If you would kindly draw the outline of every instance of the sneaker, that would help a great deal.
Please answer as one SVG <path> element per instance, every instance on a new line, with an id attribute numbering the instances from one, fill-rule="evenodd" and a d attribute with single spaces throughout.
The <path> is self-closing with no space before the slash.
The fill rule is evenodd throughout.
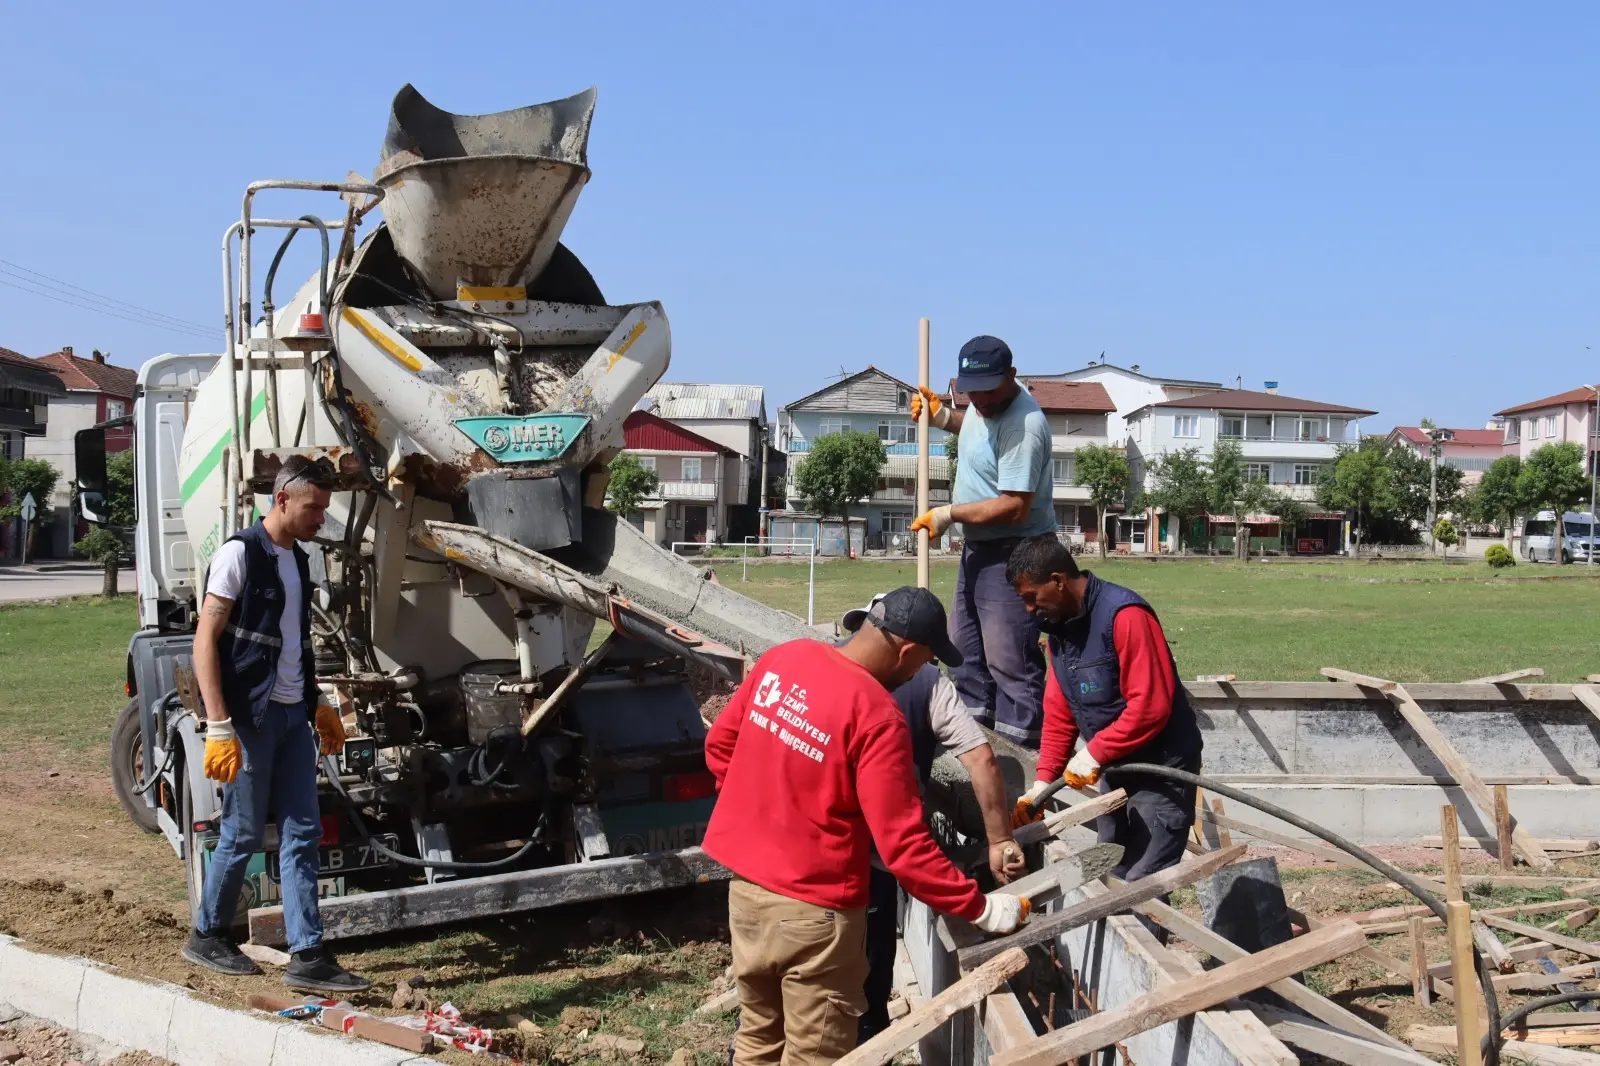
<path id="1" fill-rule="evenodd" d="M 338 964 L 331 952 L 324 946 L 319 946 L 294 953 L 283 978 L 283 984 L 298 990 L 336 994 L 368 991 L 372 987 L 371 982 L 357 975 L 351 974 Z"/>
<path id="2" fill-rule="evenodd" d="M 259 974 L 261 970 L 231 942 L 223 937 L 205 935 L 195 929 L 181 950 L 182 957 L 194 964 L 225 975 L 234 976 L 247 976 Z"/>

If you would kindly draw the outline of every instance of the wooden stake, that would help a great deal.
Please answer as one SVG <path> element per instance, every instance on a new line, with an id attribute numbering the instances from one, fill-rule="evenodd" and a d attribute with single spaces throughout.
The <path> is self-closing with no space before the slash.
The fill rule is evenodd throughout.
<path id="1" fill-rule="evenodd" d="M 1366 939 L 1354 923 L 1342 922 L 1218 967 L 1201 975 L 1162 986 L 1115 1009 L 1105 1011 L 989 1059 L 994 1066 L 1056 1066 L 1145 1031 L 1214 1006 L 1229 999 L 1289 977 L 1301 971 L 1358 950 Z"/>
<path id="2" fill-rule="evenodd" d="M 1442 807 L 1441 820 L 1446 896 L 1447 901 L 1462 901 L 1464 898 L 1461 881 L 1458 816 L 1454 806 L 1447 804 Z"/>
<path id="3" fill-rule="evenodd" d="M 905 1016 L 897 1022 L 835 1061 L 834 1066 L 885 1066 L 903 1050 L 959 1012 L 974 1006 L 1028 966 L 1028 957 L 1021 948 L 1014 948 L 995 957 Z"/>
<path id="4" fill-rule="evenodd" d="M 1507 785 L 1497 783 L 1494 787 L 1494 816 L 1497 835 L 1497 846 L 1499 866 L 1502 872 L 1512 872 L 1515 862 L 1512 845 L 1511 826 L 1508 798 Z"/>
<path id="5" fill-rule="evenodd" d="M 1425 939 L 1425 926 L 1422 918 L 1415 917 L 1410 919 L 1409 925 L 1412 957 L 1411 964 L 1414 998 L 1417 1005 L 1424 1008 L 1431 1006 L 1432 1000 L 1431 980 L 1427 971 L 1428 966 Z"/>
<path id="6" fill-rule="evenodd" d="M 1446 902 L 1455 1004 L 1458 1066 L 1480 1066 L 1483 1024 L 1480 1018 L 1480 995 L 1473 963 L 1473 943 L 1470 905 L 1457 897 Z M 1454 884 L 1459 892 L 1459 870 Z"/>
<path id="7" fill-rule="evenodd" d="M 930 510 L 929 487 L 930 447 L 930 415 L 928 404 L 924 402 L 917 422 L 918 434 L 915 498 L 916 511 L 919 516 Z M 919 320 L 919 346 L 918 387 L 930 389 L 930 320 L 924 317 Z M 917 532 L 917 585 L 922 589 L 930 586 L 930 538 L 926 529 Z"/>
<path id="8" fill-rule="evenodd" d="M 1446 768 L 1486 818 L 1493 817 L 1494 797 L 1488 786 L 1400 683 L 1338 669 L 1325 667 L 1319 672 L 1325 677 L 1351 683 L 1383 693 L 1406 720 L 1416 734 Z M 1515 825 L 1511 831 L 1514 842 L 1531 866 L 1543 869 L 1550 869 L 1554 863 L 1526 830 Z"/>
<path id="9" fill-rule="evenodd" d="M 1507 948 L 1491 930 L 1481 921 L 1474 921 L 1472 927 L 1473 938 L 1479 949 L 1494 965 L 1500 973 L 1515 973 L 1516 961 Z"/>
<path id="10" fill-rule="evenodd" d="M 1518 933 L 1531 938 L 1535 942 L 1542 942 L 1592 958 L 1600 959 L 1600 944 L 1583 940 L 1550 930 L 1542 929 L 1496 915 L 1479 912 L 1479 919 L 1488 925 Z"/>
<path id="11" fill-rule="evenodd" d="M 1222 848 L 1231 847 L 1233 843 L 1230 833 L 1223 822 L 1219 821 L 1216 824 L 1220 844 Z M 1212 797 L 1209 801 L 1210 810 L 1220 819 L 1226 817 L 1222 797 Z"/>

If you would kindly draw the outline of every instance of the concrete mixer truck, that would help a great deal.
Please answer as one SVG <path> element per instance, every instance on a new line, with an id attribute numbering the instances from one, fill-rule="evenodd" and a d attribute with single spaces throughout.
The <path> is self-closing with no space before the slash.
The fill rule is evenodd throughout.
<path id="1" fill-rule="evenodd" d="M 253 182 L 221 242 L 221 353 L 155 356 L 141 368 L 135 405 L 138 627 L 127 653 L 127 705 L 116 720 L 111 755 L 118 796 L 138 826 L 164 834 L 185 866 L 193 908 L 216 840 L 220 792 L 202 773 L 203 714 L 189 658 L 207 566 L 221 544 L 268 506 L 274 474 L 292 454 L 328 460 L 336 472 L 333 506 L 311 550 L 315 658 L 322 694 L 343 716 L 350 739 L 321 765 L 323 923 L 331 939 L 683 885 L 723 875 L 695 845 L 714 801 L 689 669 L 737 682 L 751 658 L 777 641 L 816 635 L 798 619 L 732 593 L 604 510 L 607 463 L 622 446 L 623 420 L 669 365 L 670 327 L 658 302 L 608 304 L 591 274 L 559 238 L 585 184 L 594 92 L 492 115 L 453 115 L 406 86 L 396 96 L 372 179 Z M 282 942 L 274 837 L 269 831 L 238 916 L 258 943 Z M 106 424 L 77 437 L 81 509 L 93 521 L 104 512 Z M 320 268 L 285 300 L 278 270 L 295 239 L 313 242 Z M 260 206 L 286 190 L 327 195 L 330 216 L 269 217 Z M 357 235 L 374 210 L 383 222 Z"/>

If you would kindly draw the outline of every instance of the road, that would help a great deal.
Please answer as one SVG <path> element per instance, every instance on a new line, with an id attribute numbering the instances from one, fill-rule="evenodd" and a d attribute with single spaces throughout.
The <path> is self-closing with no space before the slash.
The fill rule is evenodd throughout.
<path id="1" fill-rule="evenodd" d="M 0 566 L 0 602 L 13 602 L 39 600 L 98 594 L 103 587 L 103 574 L 99 571 L 69 571 L 41 572 L 31 568 Z M 134 591 L 134 571 L 130 568 L 119 571 L 119 592 L 130 592 Z"/>

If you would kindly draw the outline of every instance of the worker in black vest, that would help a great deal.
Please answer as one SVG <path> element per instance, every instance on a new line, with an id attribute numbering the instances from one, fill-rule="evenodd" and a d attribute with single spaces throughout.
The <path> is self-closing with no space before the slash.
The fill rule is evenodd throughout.
<path id="1" fill-rule="evenodd" d="M 1007 577 L 1048 638 L 1049 670 L 1045 688 L 1043 735 L 1035 785 L 1017 803 L 1014 820 L 1019 823 L 1042 816 L 1034 801 L 1043 789 L 1060 775 L 1073 788 L 1084 788 L 1104 778 L 1103 791 L 1124 788 L 1129 796 L 1124 808 L 1099 819 L 1099 840 L 1123 845 L 1124 855 L 1115 875 L 1132 882 L 1180 862 L 1195 815 L 1196 788 L 1163 777 L 1117 770 L 1118 763 L 1148 763 L 1199 773 L 1203 745 L 1197 721 L 1155 612 L 1139 594 L 1079 569 L 1067 546 L 1052 533 L 1023 540 L 1008 559 Z M 1085 745 L 1072 755 L 1079 734 Z"/>
<path id="2" fill-rule="evenodd" d="M 918 780 L 926 792 L 934 761 L 942 750 L 956 757 L 967 770 L 983 817 L 989 848 L 989 867 L 997 883 L 1004 885 L 1026 871 L 1021 848 L 1013 843 L 1005 783 L 992 749 L 970 709 L 963 704 L 952 679 L 930 663 L 891 693 L 905 716 L 911 736 L 913 758 Z M 888 1008 L 898 932 L 899 886 L 874 851 L 871 861 L 867 931 L 868 976 L 866 984 L 867 1008 L 859 1023 L 859 1040 L 864 1041 L 889 1025 Z M 872 607 L 886 594 L 878 594 L 867 606 L 847 612 L 840 623 L 851 634 L 861 627 Z"/>
<path id="3" fill-rule="evenodd" d="M 274 482 L 273 505 L 262 518 L 221 545 L 208 569 L 204 602 L 195 633 L 193 659 L 207 717 L 203 774 L 223 785 L 220 840 L 212 853 L 193 930 L 181 953 L 190 962 L 227 975 L 244 976 L 260 971 L 228 938 L 249 862 L 262 847 L 268 812 L 277 816 L 284 923 L 291 955 L 283 983 L 300 990 L 336 995 L 369 990 L 370 982 L 343 969 L 325 945 L 318 907 L 319 846 L 323 832 L 317 790 L 318 756 L 340 752 L 346 736 L 337 712 L 319 700 L 310 627 L 312 590 L 307 555 L 297 544 L 316 536 L 330 501 L 335 471 L 327 460 L 294 455 L 285 459 Z"/>

